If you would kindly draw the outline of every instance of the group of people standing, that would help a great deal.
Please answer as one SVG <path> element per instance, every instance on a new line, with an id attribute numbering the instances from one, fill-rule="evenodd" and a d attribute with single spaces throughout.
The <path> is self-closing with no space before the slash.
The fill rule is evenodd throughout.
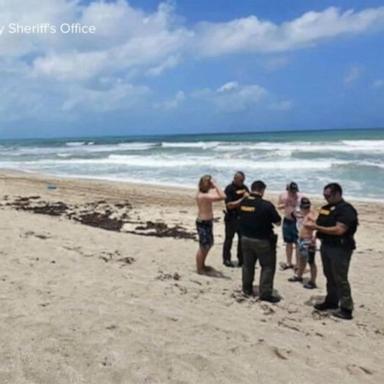
<path id="1" fill-rule="evenodd" d="M 213 202 L 225 201 L 225 238 L 223 246 L 223 264 L 227 267 L 242 267 L 242 288 L 244 296 L 254 295 L 253 284 L 257 260 L 261 266 L 258 294 L 260 300 L 276 303 L 282 298 L 274 292 L 273 285 L 277 259 L 276 254 L 277 236 L 274 232 L 274 226 L 282 226 L 283 239 L 285 244 L 286 261 L 280 263 L 281 270 L 293 270 L 294 274 L 287 280 L 304 283 L 303 276 L 307 263 L 310 267 L 310 278 L 303 286 L 308 289 L 316 288 L 317 269 L 315 259 L 317 239 L 321 241 L 320 252 L 324 273 L 327 283 L 327 294 L 323 302 L 314 304 L 315 309 L 319 311 L 335 309 L 334 316 L 344 319 L 352 319 L 353 304 L 348 276 L 349 265 L 355 245 L 354 235 L 358 225 L 358 215 L 354 207 L 343 199 L 342 187 L 336 183 L 327 184 L 323 190 L 323 195 L 327 203 L 316 213 L 312 208 L 310 200 L 300 193 L 297 183 L 291 181 L 286 187 L 286 191 L 279 196 L 277 208 L 269 201 L 263 198 L 267 186 L 262 180 L 253 181 L 250 191 L 245 184 L 245 174 L 239 170 L 234 176 L 233 180 L 223 191 L 210 175 L 203 176 L 200 180 L 196 198 L 198 209 L 196 224 L 199 240 L 199 247 L 196 257 L 197 272 L 200 274 L 209 273 L 211 268 L 205 265 L 206 257 L 214 242 L 213 229 Z M 237 233 L 238 238 L 237 255 L 238 260 L 236 264 L 232 261 L 231 252 L 233 240 Z"/>

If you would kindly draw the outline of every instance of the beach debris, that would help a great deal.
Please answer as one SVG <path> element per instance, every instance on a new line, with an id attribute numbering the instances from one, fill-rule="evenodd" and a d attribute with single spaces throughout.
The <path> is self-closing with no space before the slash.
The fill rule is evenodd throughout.
<path id="1" fill-rule="evenodd" d="M 106 262 L 107 264 L 110 260 L 111 262 L 112 257 L 110 254 L 109 257 L 105 256 L 101 255 L 103 256 L 99 256 L 99 260 L 100 259 Z"/>
<path id="2" fill-rule="evenodd" d="M 110 212 L 102 213 L 94 212 L 92 213 L 88 213 L 73 217 L 74 220 L 86 225 L 94 227 L 100 228 L 111 231 L 119 231 L 125 223 L 121 220 L 113 218 L 110 218 Z"/>
<path id="3" fill-rule="evenodd" d="M 196 240 L 196 234 L 179 225 L 169 226 L 163 222 L 156 222 L 150 221 L 142 222 L 139 217 L 137 222 L 131 221 L 130 216 L 132 206 L 129 201 L 121 200 L 115 203 L 109 203 L 105 200 L 100 200 L 79 205 L 72 204 L 72 205 L 59 201 L 45 201 L 39 196 L 17 196 L 13 201 L 9 199 L 1 205 L 11 207 L 18 210 L 31 212 L 37 214 L 41 214 L 53 216 L 61 216 L 80 223 L 86 225 L 111 231 L 128 233 L 142 236 L 169 237 L 177 239 L 187 239 Z M 124 225 L 133 225 L 134 230 L 125 230 Z"/>
<path id="4" fill-rule="evenodd" d="M 166 223 L 162 222 L 156 222 L 148 221 L 143 225 L 136 226 L 134 231 L 126 231 L 129 233 L 136 234 L 144 236 L 165 237 L 170 237 L 178 239 L 191 239 L 196 240 L 196 234 L 187 231 L 184 227 L 177 225 L 173 227 L 169 227 Z"/>
<path id="5" fill-rule="evenodd" d="M 159 273 L 159 274 L 156 278 L 156 280 L 162 280 L 160 281 L 169 280 L 173 280 L 178 281 L 182 278 L 181 277 L 176 271 L 174 274 L 168 273 L 164 273 L 164 272 L 160 270 Z"/>
<path id="6" fill-rule="evenodd" d="M 117 260 L 117 261 L 124 264 L 128 265 L 134 263 L 136 260 L 132 257 L 124 257 Z"/>
<path id="7" fill-rule="evenodd" d="M 17 210 L 30 211 L 37 214 L 42 214 L 54 216 L 60 216 L 64 214 L 69 208 L 69 206 L 62 202 L 54 202 L 54 203 L 42 201 L 40 200 L 36 201 L 38 198 L 34 196 L 30 197 L 20 197 L 15 199 L 13 203 L 9 203 L 6 205 L 10 205 Z"/>

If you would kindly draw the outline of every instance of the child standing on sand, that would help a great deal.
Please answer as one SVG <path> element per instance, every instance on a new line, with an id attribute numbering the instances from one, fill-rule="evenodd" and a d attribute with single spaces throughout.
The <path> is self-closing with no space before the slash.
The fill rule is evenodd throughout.
<path id="1" fill-rule="evenodd" d="M 311 203 L 308 198 L 302 197 L 300 201 L 300 213 L 297 218 L 297 224 L 299 236 L 298 244 L 299 252 L 298 268 L 294 276 L 288 279 L 291 282 L 302 282 L 303 278 L 302 277 L 307 263 L 307 261 L 310 267 L 310 279 L 304 286 L 304 288 L 313 289 L 317 287 L 316 285 L 317 267 L 315 263 L 316 241 L 314 234 L 314 230 L 308 228 L 307 225 L 312 223 L 316 220 L 316 216 L 314 212 L 311 208 Z"/>
<path id="2" fill-rule="evenodd" d="M 204 264 L 209 251 L 214 242 L 213 229 L 213 202 L 225 200 L 226 196 L 222 189 L 215 182 L 210 175 L 206 175 L 200 178 L 196 199 L 198 210 L 198 214 L 196 224 L 199 240 L 199 247 L 196 258 L 197 273 L 202 274 L 209 271 L 209 267 Z"/>
<path id="3" fill-rule="evenodd" d="M 299 256 L 297 243 L 298 239 L 297 220 L 296 215 L 302 194 L 299 191 L 298 183 L 291 181 L 286 187 L 286 191 L 279 196 L 278 205 L 278 209 L 282 211 L 284 216 L 282 229 L 283 233 L 283 239 L 285 244 L 286 256 L 286 262 L 280 262 L 279 265 L 282 270 L 286 270 L 292 268 L 296 268 L 298 264 L 298 260 Z M 295 253 L 296 259 L 296 264 L 294 265 L 292 261 L 293 253 Z"/>

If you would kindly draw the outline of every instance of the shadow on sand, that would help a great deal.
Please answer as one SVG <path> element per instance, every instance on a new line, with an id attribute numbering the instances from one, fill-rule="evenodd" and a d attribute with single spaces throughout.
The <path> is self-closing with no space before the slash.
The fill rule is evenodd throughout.
<path id="1" fill-rule="evenodd" d="M 203 275 L 216 278 L 220 278 L 229 280 L 231 279 L 230 277 L 223 274 L 223 272 L 219 271 L 214 268 L 210 266 L 205 266 L 204 272 L 200 274 Z"/>

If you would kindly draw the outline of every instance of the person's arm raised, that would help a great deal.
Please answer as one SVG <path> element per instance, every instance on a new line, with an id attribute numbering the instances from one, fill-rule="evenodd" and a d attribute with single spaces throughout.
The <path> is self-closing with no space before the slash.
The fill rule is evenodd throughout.
<path id="1" fill-rule="evenodd" d="M 211 183 L 214 190 L 208 193 L 206 197 L 208 199 L 211 201 L 215 202 L 216 201 L 221 201 L 226 199 L 226 195 L 225 193 L 214 180 L 211 180 Z"/>

